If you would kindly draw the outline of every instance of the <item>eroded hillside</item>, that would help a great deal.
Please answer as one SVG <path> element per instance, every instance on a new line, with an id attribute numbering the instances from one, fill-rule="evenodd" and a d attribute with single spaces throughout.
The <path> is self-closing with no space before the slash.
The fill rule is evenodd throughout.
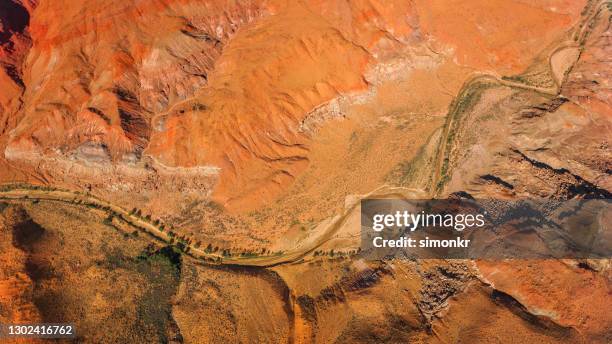
<path id="1" fill-rule="evenodd" d="M 394 98 L 403 93 L 413 93 L 417 101 L 433 102 L 426 111 L 431 115 L 442 115 L 452 96 L 473 71 L 507 75 L 522 71 L 546 47 L 577 22 L 582 5 L 571 1 L 530 6 L 520 2 L 469 2 L 461 5 L 432 2 L 302 2 L 286 1 L 236 2 L 157 1 L 147 2 L 47 2 L 22 4 L 10 1 L 11 20 L 7 20 L 6 36 L 8 87 L 13 88 L 3 109 L 3 149 L 6 162 L 25 175 L 24 179 L 75 185 L 90 184 L 96 190 L 128 193 L 143 188 L 157 198 L 154 190 L 170 183 L 175 190 L 213 193 L 215 200 L 236 211 L 251 210 L 275 199 L 309 167 L 317 141 L 309 128 L 330 117 L 345 117 L 345 111 L 315 111 L 326 103 L 333 107 L 347 95 L 355 95 L 348 104 L 371 103 L 374 98 Z M 417 105 L 412 101 L 384 101 L 389 112 Z M 506 15 L 512 25 L 497 25 L 497 20 Z M 440 100 L 422 99 L 432 96 Z"/>

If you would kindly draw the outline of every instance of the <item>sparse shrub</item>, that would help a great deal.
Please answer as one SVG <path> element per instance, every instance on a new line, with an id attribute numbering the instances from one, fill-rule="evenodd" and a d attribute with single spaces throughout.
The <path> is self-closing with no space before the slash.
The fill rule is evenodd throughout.
<path id="1" fill-rule="evenodd" d="M 113 217 L 112 213 L 111 215 L 109 215 L 103 220 L 103 224 L 108 225 L 112 225 Z"/>

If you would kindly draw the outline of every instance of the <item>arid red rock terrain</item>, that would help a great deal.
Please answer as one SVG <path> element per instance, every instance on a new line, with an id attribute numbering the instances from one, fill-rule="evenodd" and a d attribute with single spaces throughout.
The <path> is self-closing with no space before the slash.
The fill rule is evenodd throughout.
<path id="1" fill-rule="evenodd" d="M 612 197 L 611 2 L 590 0 L 411 0 L 302 0 L 202 0 L 0 0 L 0 184 L 0 322 L 75 322 L 83 342 L 289 343 L 550 343 L 612 343 L 611 269 L 609 260 L 369 260 L 359 256 L 359 199 L 366 197 L 444 198 L 454 194 L 487 199 L 549 198 L 559 200 Z M 119 331 L 108 330 L 122 320 Z"/>

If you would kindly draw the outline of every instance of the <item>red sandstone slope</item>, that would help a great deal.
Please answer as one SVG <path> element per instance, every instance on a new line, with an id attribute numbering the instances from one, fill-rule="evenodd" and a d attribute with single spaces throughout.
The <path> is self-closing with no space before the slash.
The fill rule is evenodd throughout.
<path id="1" fill-rule="evenodd" d="M 32 44 L 4 54 L 23 63 L 15 63 L 17 84 L 0 78 L 7 95 L 2 97 L 2 104 L 19 102 L 21 106 L 4 106 L 0 111 L 3 119 L 2 150 L 6 159 L 29 172 L 42 159 L 68 159 L 86 166 L 91 162 L 114 165 L 129 164 L 137 166 L 147 156 L 160 166 L 180 167 L 213 166 L 221 169 L 215 193 L 217 199 L 228 205 L 251 208 L 279 194 L 308 163 L 310 136 L 300 126 L 314 108 L 350 91 L 365 91 L 369 86 L 364 75 L 368 70 L 415 47 L 426 47 L 464 71 L 457 77 L 466 78 L 470 70 L 506 74 L 522 71 L 540 51 L 576 22 L 583 4 L 571 1 L 548 1 L 533 5 L 520 1 L 417 2 L 390 1 L 272 1 L 250 2 L 218 1 L 212 2 L 160 0 L 142 2 L 112 1 L 43 1 L 36 7 L 28 5 L 29 25 L 21 30 L 30 33 Z M 34 171 L 51 183 L 54 179 L 42 167 Z"/>

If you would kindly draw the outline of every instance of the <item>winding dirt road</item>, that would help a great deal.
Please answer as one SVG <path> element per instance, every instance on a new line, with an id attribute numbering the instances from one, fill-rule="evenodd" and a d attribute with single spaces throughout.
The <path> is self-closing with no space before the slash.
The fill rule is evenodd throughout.
<path id="1" fill-rule="evenodd" d="M 324 229 L 301 245 L 287 252 L 280 254 L 264 256 L 226 257 L 213 253 L 209 253 L 190 244 L 185 245 L 190 248 L 186 254 L 194 258 L 210 264 L 218 264 L 243 266 L 269 267 L 298 261 L 331 239 L 344 224 L 347 218 L 353 211 L 357 211 L 360 204 L 360 199 L 370 197 L 386 198 L 393 197 L 407 198 L 424 197 L 425 193 L 421 190 L 401 188 L 391 188 L 384 186 L 368 194 L 357 197 L 355 201 L 346 208 L 342 215 L 335 216 Z M 11 201 L 37 201 L 60 202 L 77 206 L 96 208 L 109 214 L 113 214 L 132 227 L 145 232 L 158 240 L 168 244 L 172 242 L 172 236 L 158 225 L 140 217 L 121 207 L 92 195 L 68 190 L 22 186 L 13 187 L 5 185 L 5 190 L 0 191 L 0 200 Z"/>

